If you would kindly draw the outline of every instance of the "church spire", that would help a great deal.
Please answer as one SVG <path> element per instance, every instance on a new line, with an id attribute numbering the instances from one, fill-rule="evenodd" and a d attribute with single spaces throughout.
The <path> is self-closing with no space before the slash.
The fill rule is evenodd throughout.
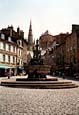
<path id="1" fill-rule="evenodd" d="M 31 19 L 30 21 L 30 25 L 29 30 L 33 31 L 32 30 L 32 28 Z"/>
<path id="2" fill-rule="evenodd" d="M 30 19 L 30 23 L 28 36 L 28 42 L 30 45 L 33 44 L 33 39 L 32 30 L 32 26 L 31 21 Z"/>
<path id="3" fill-rule="evenodd" d="M 33 44 L 33 40 L 32 27 L 31 21 L 30 19 L 30 24 L 29 29 L 28 38 L 29 50 L 32 50 Z"/>

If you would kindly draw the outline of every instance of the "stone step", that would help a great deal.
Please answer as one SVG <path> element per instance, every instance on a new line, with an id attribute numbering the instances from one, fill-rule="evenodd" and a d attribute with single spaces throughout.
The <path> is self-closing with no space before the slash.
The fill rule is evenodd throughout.
<path id="1" fill-rule="evenodd" d="M 62 88 L 60 89 L 65 88 L 74 88 L 78 86 L 73 83 L 69 83 L 71 82 L 64 83 L 64 82 L 60 84 L 60 83 L 55 84 L 55 83 L 50 84 L 52 83 L 43 83 L 45 84 L 41 83 L 27 83 L 23 82 L 25 83 L 21 82 L 1 82 L 1 85 L 4 86 L 18 87 L 22 88 L 26 87 L 24 88 L 32 88 L 39 89 L 37 88 L 42 89 L 40 88 L 44 89 L 42 88 L 51 89 L 58 89 Z"/>
<path id="2" fill-rule="evenodd" d="M 28 78 L 30 79 L 24 78 L 16 78 L 16 81 L 57 81 L 59 79 L 55 78 Z"/>
<path id="3" fill-rule="evenodd" d="M 10 84 L 6 85 L 8 84 L 3 84 L 3 86 L 13 87 L 20 88 L 26 88 L 39 89 L 59 89 L 70 88 L 74 88 L 79 87 L 75 85 L 65 86 L 58 86 L 46 85 L 23 85 L 25 84 L 21 85 L 16 85 Z"/>
<path id="4" fill-rule="evenodd" d="M 46 83 L 42 84 L 44 83 L 39 84 L 41 83 L 17 83 L 13 82 L 15 83 L 7 82 L 1 82 L 2 86 L 3 84 L 12 85 L 27 85 L 38 86 L 38 85 L 42 86 L 45 85 L 43 86 L 47 85 L 52 86 L 50 85 L 55 86 L 65 86 L 76 85 L 73 83 L 66 83 L 62 84 L 58 83 L 59 84 Z"/>
<path id="5" fill-rule="evenodd" d="M 10 84 L 8 83 L 17 84 L 72 84 L 72 82 L 70 81 L 12 81 L 4 80 L 6 81 L 2 81 L 1 83 L 5 83 Z"/>

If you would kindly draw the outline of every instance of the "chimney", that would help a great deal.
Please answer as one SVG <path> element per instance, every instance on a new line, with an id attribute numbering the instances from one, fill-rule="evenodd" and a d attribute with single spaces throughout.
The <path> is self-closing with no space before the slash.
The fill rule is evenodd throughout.
<path id="1" fill-rule="evenodd" d="M 73 24 L 72 27 L 72 33 L 75 32 L 79 32 L 79 25 Z"/>
<path id="2" fill-rule="evenodd" d="M 20 35 L 23 39 L 24 37 L 24 33 L 21 29 L 20 31 Z"/>
<path id="3" fill-rule="evenodd" d="M 12 24 L 11 26 L 8 26 L 8 28 L 10 32 L 10 36 L 12 36 L 13 28 Z"/>
<path id="4" fill-rule="evenodd" d="M 20 28 L 18 26 L 17 31 L 18 35 L 20 35 Z"/>

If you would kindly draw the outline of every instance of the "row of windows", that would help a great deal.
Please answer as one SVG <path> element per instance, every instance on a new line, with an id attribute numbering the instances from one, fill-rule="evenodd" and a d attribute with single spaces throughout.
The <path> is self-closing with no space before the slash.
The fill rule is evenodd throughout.
<path id="1" fill-rule="evenodd" d="M 1 39 L 5 39 L 5 35 L 3 34 L 1 34 Z M 11 37 L 8 37 L 8 41 L 12 42 L 11 41 Z"/>
<path id="2" fill-rule="evenodd" d="M 16 47 L 8 44 L 6 43 L 0 42 L 0 49 L 8 51 L 15 52 L 16 54 Z"/>
<path id="3" fill-rule="evenodd" d="M 0 54 L 0 61 L 3 62 L 12 63 L 16 63 L 16 57 L 15 56 L 11 56 L 2 54 Z"/>
<path id="4" fill-rule="evenodd" d="M 67 52 L 71 51 L 75 52 L 76 50 L 76 46 L 72 47 L 67 48 Z"/>
<path id="5" fill-rule="evenodd" d="M 0 42 L 0 49 L 7 51 L 8 51 L 16 53 L 16 47 L 2 42 Z M 17 55 L 21 56 L 22 54 L 21 49 L 18 49 L 18 54 Z"/>
<path id="6" fill-rule="evenodd" d="M 17 43 L 19 46 L 22 46 L 22 41 L 20 40 L 18 40 Z M 3 34 L 1 34 L 1 39 L 5 39 L 5 35 Z M 12 39 L 9 35 L 8 40 L 8 41 L 12 42 Z"/>

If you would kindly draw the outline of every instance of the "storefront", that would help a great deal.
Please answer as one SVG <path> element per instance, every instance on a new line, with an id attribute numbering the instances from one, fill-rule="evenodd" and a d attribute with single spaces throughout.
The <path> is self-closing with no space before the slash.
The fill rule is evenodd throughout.
<path id="1" fill-rule="evenodd" d="M 12 67 L 2 64 L 0 64 L 0 77 L 5 77 L 6 75 L 7 70 L 10 70 L 11 72 Z"/>

